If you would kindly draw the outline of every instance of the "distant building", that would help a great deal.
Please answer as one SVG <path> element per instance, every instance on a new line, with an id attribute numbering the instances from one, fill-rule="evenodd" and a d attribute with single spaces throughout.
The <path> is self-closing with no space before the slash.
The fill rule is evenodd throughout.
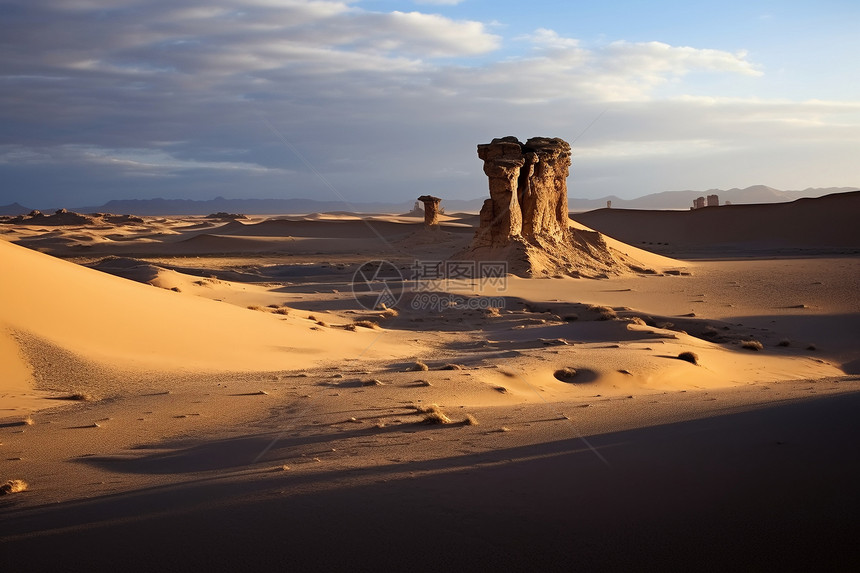
<path id="1" fill-rule="evenodd" d="M 714 194 L 715 195 L 708 195 L 707 198 L 707 206 L 710 207 L 715 207 L 719 206 L 719 200 L 718 195 Z"/>
<path id="2" fill-rule="evenodd" d="M 700 209 L 705 207 L 705 198 L 703 197 L 698 197 L 700 198 L 696 198 L 693 202 L 693 209 Z"/>

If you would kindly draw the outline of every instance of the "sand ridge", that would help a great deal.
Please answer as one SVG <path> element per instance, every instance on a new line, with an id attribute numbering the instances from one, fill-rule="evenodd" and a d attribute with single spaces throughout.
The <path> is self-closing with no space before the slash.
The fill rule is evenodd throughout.
<path id="1" fill-rule="evenodd" d="M 829 433 L 845 419 L 844 401 L 858 392 L 858 258 L 710 260 L 685 261 L 606 238 L 606 244 L 643 264 L 642 270 L 602 279 L 505 277 L 502 286 L 450 280 L 424 291 L 409 283 L 392 309 L 374 308 L 352 292 L 354 273 L 366 260 L 385 258 L 406 275 L 416 259 L 445 260 L 470 241 L 475 218 L 452 216 L 435 232 L 396 216 L 372 232 L 360 215 L 338 215 L 267 221 L 262 218 L 223 223 L 194 218 L 144 218 L 144 223 L 75 227 L 4 226 L 4 238 L 70 258 L 73 263 L 0 240 L 0 353 L 4 366 L 0 420 L 0 479 L 26 479 L 28 490 L 3 497 L 0 540 L 4 563 L 20 564 L 33 543 L 91 543 L 133 533 L 174 546 L 158 534 L 181 522 L 195 559 L 238 554 L 207 541 L 207 524 L 254 509 L 262 521 L 239 520 L 250 534 L 243 546 L 257 551 L 270 529 L 297 535 L 302 528 L 259 508 L 270 504 L 282 516 L 303 515 L 312 505 L 320 519 L 303 524 L 306 532 L 322 532 L 366 495 L 364 511 L 398 527 L 386 534 L 415 551 L 396 510 L 422 499 L 431 514 L 480 550 L 484 530 L 512 548 L 523 538 L 539 544 L 574 510 L 588 507 L 587 522 L 630 515 L 619 506 L 604 514 L 568 492 L 584 491 L 604 501 L 616 498 L 677 534 L 671 517 L 631 493 L 646 483 L 665 500 L 675 495 L 657 460 L 691 481 L 773 508 L 751 494 L 748 484 L 764 487 L 751 469 L 747 481 L 708 480 L 709 457 L 687 447 L 701 436 L 722 459 L 744 460 L 738 472 L 769 461 L 797 476 L 806 459 L 824 465 L 812 444 L 853 439 L 849 424 L 840 436 Z M 465 495 L 473 474 L 507 494 L 494 502 L 513 523 L 527 523 L 534 535 L 496 529 L 479 516 L 494 514 L 488 498 Z M 803 438 L 782 421 L 826 411 L 826 422 L 810 425 Z M 104 569 L 116 551 L 107 548 L 82 559 Z M 550 475 L 577 487 L 546 482 L 543 497 L 529 492 Z M 314 542 L 307 540 L 294 556 L 307 565 Z M 436 527 L 411 520 L 420 538 Z M 724 441 L 738 435 L 738 422 L 752 442 Z M 842 476 L 837 466 L 823 466 L 821 475 Z M 152 554 L 143 561 L 164 564 L 167 554 Z M 696 364 L 678 357 L 686 351 L 696 354 Z M 688 507 L 711 511 L 697 499 Z M 820 506 L 825 514 L 833 505 L 829 497 Z M 358 534 L 368 548 L 379 544 Z M 750 522 L 768 528 L 759 516 Z"/>

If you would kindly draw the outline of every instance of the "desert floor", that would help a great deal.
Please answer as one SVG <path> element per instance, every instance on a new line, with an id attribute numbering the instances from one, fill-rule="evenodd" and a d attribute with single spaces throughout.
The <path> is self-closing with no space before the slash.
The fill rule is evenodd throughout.
<path id="1" fill-rule="evenodd" d="M 231 570 L 273 567 L 286 570 L 436 570 L 454 567 L 507 570 L 672 570 L 857 570 L 860 499 L 860 257 L 855 249 L 792 246 L 790 250 L 732 244 L 724 257 L 711 245 L 696 252 L 677 231 L 657 255 L 607 239 L 651 271 L 598 278 L 547 277 L 410 282 L 416 263 L 454 259 L 474 235 L 475 216 L 447 215 L 440 230 L 428 231 L 412 216 L 308 215 L 226 221 L 200 217 L 167 217 L 79 224 L 0 225 L 0 481 L 24 479 L 27 490 L 0 497 L 0 566 L 5 571 L 32 569 Z M 405 279 L 363 283 L 355 274 L 367 260 L 387 260 Z M 377 308 L 382 283 L 392 288 L 389 310 Z M 683 351 L 696 353 L 697 365 L 677 358 Z M 761 229 L 771 239 L 779 229 Z"/>

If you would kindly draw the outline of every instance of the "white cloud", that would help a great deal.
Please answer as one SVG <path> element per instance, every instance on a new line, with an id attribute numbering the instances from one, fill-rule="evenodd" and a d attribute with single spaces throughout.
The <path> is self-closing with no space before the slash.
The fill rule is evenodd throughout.
<path id="1" fill-rule="evenodd" d="M 287 170 L 265 167 L 254 163 L 230 161 L 201 161 L 178 158 L 160 149 L 136 148 L 111 149 L 92 145 L 64 144 L 47 148 L 33 148 L 17 145 L 0 146 L 0 164 L 33 164 L 76 163 L 104 165 L 119 169 L 130 175 L 171 175 L 190 170 L 240 171 L 252 174 L 275 173 L 284 175 L 291 172 Z"/>
<path id="2" fill-rule="evenodd" d="M 438 5 L 453 6 L 458 5 L 465 0 L 415 0 L 415 3 L 421 5 Z"/>
<path id="3" fill-rule="evenodd" d="M 523 39 L 531 41 L 534 45 L 542 48 L 557 49 L 569 49 L 578 48 L 581 42 L 577 39 L 560 37 L 558 33 L 553 30 L 544 28 L 539 28 L 532 34 L 524 36 Z"/>
<path id="4" fill-rule="evenodd" d="M 349 2 L 282 0 L 189 0 L 180 6 L 168 1 L 47 0 L 37 3 L 18 0 L 20 7 L 0 22 L 0 122 L 0 163 L 6 171 L 20 174 L 19 187 L 29 189 L 40 176 L 50 189 L 50 165 L 56 166 L 57 177 L 73 192 L 112 183 L 119 190 L 125 177 L 160 174 L 175 194 L 314 195 L 318 182 L 265 124 L 269 121 L 335 186 L 359 200 L 438 192 L 443 179 L 449 192 L 472 198 L 485 193 L 485 183 L 473 146 L 501 135 L 575 137 L 604 110 L 602 118 L 576 143 L 573 188 L 590 180 L 595 195 L 620 182 L 627 166 L 663 166 L 679 177 L 705 172 L 703 156 L 743 152 L 758 166 L 774 165 L 774 149 L 815 144 L 832 158 L 828 172 L 849 172 L 839 150 L 860 146 L 860 104 L 850 102 L 796 101 L 692 95 L 701 76 L 753 82 L 765 79 L 761 67 L 743 52 L 621 41 L 595 46 L 544 27 L 504 44 L 498 26 L 418 12 L 373 12 Z M 501 47 L 522 52 L 494 57 Z"/>
<path id="5" fill-rule="evenodd" d="M 603 50 L 604 62 L 620 72 L 644 75 L 670 74 L 679 76 L 695 71 L 714 71 L 756 76 L 762 75 L 761 70 L 746 59 L 747 53 L 743 51 L 732 53 L 720 50 L 708 49 L 699 49 L 685 46 L 677 47 L 660 42 L 633 43 L 622 41 L 615 41 Z"/>

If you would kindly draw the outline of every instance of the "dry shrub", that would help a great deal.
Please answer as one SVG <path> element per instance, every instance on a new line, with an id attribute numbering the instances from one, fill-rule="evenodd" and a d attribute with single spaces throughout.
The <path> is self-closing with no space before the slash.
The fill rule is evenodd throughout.
<path id="1" fill-rule="evenodd" d="M 419 360 L 411 366 L 406 369 L 406 371 L 428 371 L 429 369 L 428 365 L 423 362 Z"/>
<path id="2" fill-rule="evenodd" d="M 247 306 L 247 309 L 256 311 L 260 311 L 264 310 L 263 308 L 257 305 L 251 305 Z"/>
<path id="3" fill-rule="evenodd" d="M 424 413 L 423 423 L 437 425 L 453 423 L 452 421 L 441 409 L 438 405 L 433 404 L 427 407 L 416 406 L 416 410 L 420 413 Z"/>
<path id="4" fill-rule="evenodd" d="M 500 309 L 496 307 L 490 307 L 484 310 L 484 315 L 487 317 L 499 317 L 501 316 Z"/>
<path id="5" fill-rule="evenodd" d="M 27 481 L 16 479 L 7 481 L 4 485 L 0 485 L 0 495 L 4 495 L 8 494 L 17 493 L 25 491 L 28 487 Z"/>
<path id="6" fill-rule="evenodd" d="M 783 339 L 779 341 L 777 345 L 781 347 L 786 347 L 790 346 L 791 342 L 789 339 Z"/>
<path id="7" fill-rule="evenodd" d="M 763 344 L 756 340 L 746 340 L 741 343 L 742 348 L 755 351 L 759 351 L 763 349 Z"/>
<path id="8" fill-rule="evenodd" d="M 289 309 L 285 307 L 279 307 L 281 308 L 277 308 L 272 312 L 275 314 L 284 315 L 288 315 L 289 313 Z"/>
<path id="9" fill-rule="evenodd" d="M 374 329 L 378 327 L 378 325 L 374 322 L 367 320 L 359 320 L 352 323 L 356 326 L 370 329 Z"/>
<path id="10" fill-rule="evenodd" d="M 568 382 L 572 380 L 576 376 L 577 372 L 574 368 L 570 367 L 565 367 L 554 372 L 554 377 L 559 380 L 564 382 Z"/>
<path id="11" fill-rule="evenodd" d="M 475 416 L 471 414 L 466 414 L 466 416 L 463 422 L 463 425 L 475 426 L 479 425 L 479 423 Z"/>
<path id="12" fill-rule="evenodd" d="M 447 364 L 441 367 L 440 370 L 462 370 L 465 368 L 461 365 L 457 364 L 450 363 L 452 364 Z"/>
<path id="13" fill-rule="evenodd" d="M 384 310 L 378 315 L 382 318 L 391 318 L 396 317 L 400 314 L 399 313 L 396 309 L 392 308 L 387 308 Z"/>
<path id="14" fill-rule="evenodd" d="M 689 351 L 685 351 L 678 354 L 678 359 L 689 362 L 694 365 L 698 365 L 698 356 L 696 353 Z"/>
<path id="15" fill-rule="evenodd" d="M 612 320 L 618 318 L 615 310 L 608 306 L 604 306 L 590 305 L 587 310 L 598 313 L 598 320 Z"/>
<path id="16" fill-rule="evenodd" d="M 78 393 L 73 393 L 66 396 L 63 396 L 57 399 L 65 400 L 76 401 L 89 401 L 93 399 L 91 395 L 85 393 L 77 392 Z"/>
<path id="17" fill-rule="evenodd" d="M 357 328 L 355 324 L 348 324 L 344 326 L 344 328 L 345 330 L 355 332 Z"/>
<path id="18" fill-rule="evenodd" d="M 322 327 L 328 327 L 328 324 L 325 322 L 321 320 L 319 320 L 315 323 L 318 325 Z"/>
<path id="19" fill-rule="evenodd" d="M 170 290 L 177 293 L 181 292 L 181 289 L 178 287 L 175 286 L 170 289 Z"/>
<path id="20" fill-rule="evenodd" d="M 644 320 L 637 316 L 633 316 L 628 319 L 631 324 L 633 324 L 641 326 L 646 326 L 646 324 Z"/>
<path id="21" fill-rule="evenodd" d="M 702 333 L 702 336 L 707 337 L 713 337 L 717 335 L 718 334 L 718 330 L 712 326 L 708 324 L 704 329 Z"/>

